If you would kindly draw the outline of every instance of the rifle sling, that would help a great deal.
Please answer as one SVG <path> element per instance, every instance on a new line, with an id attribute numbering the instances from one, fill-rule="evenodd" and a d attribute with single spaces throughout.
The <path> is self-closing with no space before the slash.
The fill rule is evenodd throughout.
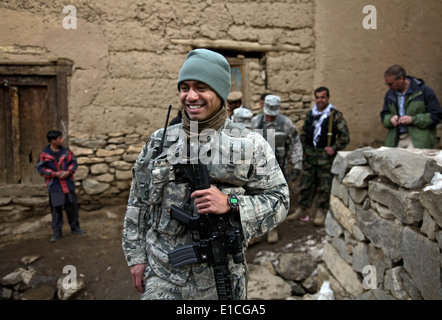
<path id="1" fill-rule="evenodd" d="M 329 119 L 328 131 L 327 136 L 327 146 L 330 146 L 331 144 L 332 135 L 333 125 L 333 121 L 334 109 L 332 109 Z"/>

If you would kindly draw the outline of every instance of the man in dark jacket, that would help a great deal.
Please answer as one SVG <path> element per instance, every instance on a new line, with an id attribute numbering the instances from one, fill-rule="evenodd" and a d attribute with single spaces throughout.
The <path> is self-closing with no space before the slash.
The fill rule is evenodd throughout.
<path id="1" fill-rule="evenodd" d="M 86 232 L 80 228 L 78 218 L 78 206 L 73 175 L 77 169 L 77 161 L 73 153 L 68 149 L 63 147 L 64 141 L 61 131 L 52 130 L 47 133 L 47 138 L 49 145 L 44 148 L 40 155 L 36 167 L 38 171 L 45 179 L 48 189 L 52 214 L 52 225 L 53 235 L 50 240 L 52 243 L 58 240 L 62 237 L 63 217 L 62 210 L 64 206 L 68 219 L 72 234 L 82 234 Z"/>
<path id="2" fill-rule="evenodd" d="M 388 129 L 385 146 L 389 147 L 412 148 L 426 148 L 430 149 L 434 148 L 436 140 L 436 127 L 440 122 L 442 118 L 442 110 L 439 102 L 433 90 L 421 79 L 409 76 L 407 76 L 406 71 L 399 65 L 392 65 L 384 74 L 385 82 L 389 88 L 385 96 L 383 109 L 380 114 L 383 126 Z"/>

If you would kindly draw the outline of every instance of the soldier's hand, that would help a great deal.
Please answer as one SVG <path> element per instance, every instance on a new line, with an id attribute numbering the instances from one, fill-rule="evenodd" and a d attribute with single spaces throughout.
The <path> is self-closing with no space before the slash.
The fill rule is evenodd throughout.
<path id="1" fill-rule="evenodd" d="M 142 263 L 144 264 L 137 264 L 130 267 L 130 271 L 132 278 L 133 282 L 133 286 L 141 293 L 144 293 L 144 285 L 143 283 L 144 273 L 147 263 Z"/>
<path id="2" fill-rule="evenodd" d="M 291 181 L 294 182 L 296 181 L 299 176 L 301 172 L 299 169 L 292 169 L 291 176 Z"/>
<path id="3" fill-rule="evenodd" d="M 197 190 L 191 194 L 191 198 L 195 198 L 195 203 L 199 214 L 224 214 L 230 211 L 230 207 L 227 202 L 228 196 L 220 191 L 217 187 L 211 186 L 209 189 Z"/>

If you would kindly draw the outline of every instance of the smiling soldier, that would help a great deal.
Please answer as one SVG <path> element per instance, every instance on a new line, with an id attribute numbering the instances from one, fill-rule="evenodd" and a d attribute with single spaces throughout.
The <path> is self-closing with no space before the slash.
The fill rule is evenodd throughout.
<path id="1" fill-rule="evenodd" d="M 132 276 L 134 287 L 142 294 L 141 299 L 246 299 L 246 261 L 238 258 L 251 238 L 267 233 L 278 225 L 286 218 L 289 207 L 289 190 L 283 174 L 276 161 L 272 149 L 262 136 L 247 129 L 243 125 L 232 123 L 228 117 L 225 103 L 231 87 L 230 66 L 222 55 L 206 49 L 197 49 L 189 52 L 179 74 L 177 83 L 183 114 L 182 123 L 154 132 L 147 141 L 134 165 L 132 183 L 124 223 L 122 247 Z M 170 154 L 190 155 L 190 149 L 195 149 L 198 156 L 204 147 L 204 154 L 218 154 L 223 161 L 211 161 L 205 165 L 210 183 L 208 187 L 194 189 L 191 176 L 183 174 L 180 165 L 172 162 Z M 212 238 L 203 239 L 205 229 L 210 229 L 209 221 L 230 221 L 228 228 L 238 226 L 241 235 L 239 245 L 234 249 L 216 240 L 222 233 L 212 233 Z M 172 263 L 170 257 L 177 248 L 190 248 L 195 258 L 189 263 Z M 217 244 L 222 253 L 218 258 L 227 260 L 227 269 L 224 269 L 223 290 L 217 284 L 219 265 L 213 258 L 219 250 L 212 250 Z M 203 221 L 196 227 L 204 229 L 197 235 L 189 222 L 188 226 L 172 216 L 174 207 L 179 212 L 185 212 L 185 218 L 189 221 Z M 225 161 L 226 150 L 229 155 L 235 154 L 249 161 Z M 211 139 L 206 132 L 213 132 L 224 139 Z M 233 129 L 241 130 L 241 135 L 229 135 Z M 171 134 L 178 130 L 181 134 Z"/>

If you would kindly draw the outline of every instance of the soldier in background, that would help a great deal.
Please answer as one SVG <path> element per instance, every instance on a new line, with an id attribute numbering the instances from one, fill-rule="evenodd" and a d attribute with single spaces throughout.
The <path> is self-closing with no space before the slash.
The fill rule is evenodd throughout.
<path id="1" fill-rule="evenodd" d="M 320 226 L 324 223 L 325 215 L 329 207 L 330 196 L 332 181 L 331 167 L 337 152 L 344 149 L 350 141 L 350 137 L 347 123 L 342 113 L 335 108 L 329 101 L 329 90 L 325 87 L 320 87 L 314 91 L 315 99 L 316 104 L 313 109 L 307 112 L 306 119 L 300 133 L 301 140 L 304 151 L 303 169 L 300 182 L 300 198 L 299 207 L 294 214 L 289 216 L 289 220 L 300 218 L 309 218 L 307 214 L 307 209 L 311 208 L 315 195 L 317 195 L 315 216 L 313 221 L 314 225 Z"/>
<path id="2" fill-rule="evenodd" d="M 241 106 L 241 107 L 234 110 L 233 115 L 233 122 L 236 123 L 240 123 L 244 124 L 246 128 L 251 129 L 252 125 L 251 121 L 253 117 L 253 112 L 250 110 L 246 108 Z"/>
<path id="3" fill-rule="evenodd" d="M 217 299 L 217 286 L 214 279 L 214 272 L 208 263 L 193 263 L 175 267 L 168 261 L 168 253 L 177 247 L 194 244 L 194 232 L 175 219 L 171 219 L 169 210 L 172 205 L 180 206 L 185 205 L 194 219 L 200 215 L 233 215 L 240 223 L 244 239 L 241 244 L 243 251 L 251 238 L 265 234 L 278 225 L 286 218 L 290 205 L 289 190 L 283 174 L 277 163 L 271 147 L 262 136 L 235 123 L 228 118 L 225 104 L 231 85 L 231 72 L 229 64 L 222 55 L 206 49 L 197 49 L 189 52 L 178 76 L 178 89 L 183 112 L 182 123 L 168 128 L 164 136 L 164 129 L 156 130 L 146 142 L 133 168 L 133 179 L 124 221 L 122 246 L 132 277 L 134 287 L 142 294 L 141 299 Z M 187 162 L 195 147 L 200 161 L 203 155 L 218 155 L 221 162 L 209 161 L 207 166 L 211 187 L 189 193 L 190 183 L 180 178 L 179 170 L 174 164 L 180 154 Z M 246 299 L 246 262 L 237 263 L 229 256 L 229 269 L 235 299 Z M 234 162 L 230 155 L 241 154 L 240 161 Z M 241 137 L 237 136 L 233 129 L 240 129 Z M 224 139 L 214 139 L 211 134 L 218 135 Z M 198 143 L 193 143 L 195 135 Z"/>
<path id="4" fill-rule="evenodd" d="M 302 165 L 303 151 L 301 142 L 296 128 L 292 121 L 287 117 L 280 113 L 280 108 L 281 100 L 279 96 L 273 95 L 266 95 L 263 109 L 263 113 L 252 118 L 252 128 L 260 130 L 269 143 L 268 134 L 270 132 L 274 132 L 274 140 L 275 154 L 278 162 L 288 182 L 295 182 L 302 169 Z M 290 174 L 289 173 L 289 159 L 290 159 L 292 167 Z"/>
<path id="5" fill-rule="evenodd" d="M 268 94 L 269 96 L 269 93 L 265 93 L 261 94 L 259 102 L 261 111 L 262 113 L 264 106 L 265 98 Z"/>
<path id="6" fill-rule="evenodd" d="M 262 133 L 265 139 L 272 144 L 274 143 L 274 151 L 279 164 L 288 184 L 296 181 L 302 169 L 302 165 L 303 151 L 301 141 L 295 126 L 291 120 L 280 112 L 280 108 L 281 100 L 279 96 L 269 94 L 265 96 L 263 109 L 263 113 L 252 118 L 252 129 L 257 130 Z M 277 229 L 273 229 L 267 236 L 267 242 L 273 243 L 278 241 Z M 291 163 L 291 171 L 289 175 L 289 158 Z"/>
<path id="7" fill-rule="evenodd" d="M 248 110 L 243 104 L 243 95 L 241 92 L 237 91 L 233 91 L 228 95 L 227 99 L 227 103 L 228 109 L 227 108 L 229 118 L 233 121 L 235 120 L 234 117 L 234 111 L 240 108 Z"/>

